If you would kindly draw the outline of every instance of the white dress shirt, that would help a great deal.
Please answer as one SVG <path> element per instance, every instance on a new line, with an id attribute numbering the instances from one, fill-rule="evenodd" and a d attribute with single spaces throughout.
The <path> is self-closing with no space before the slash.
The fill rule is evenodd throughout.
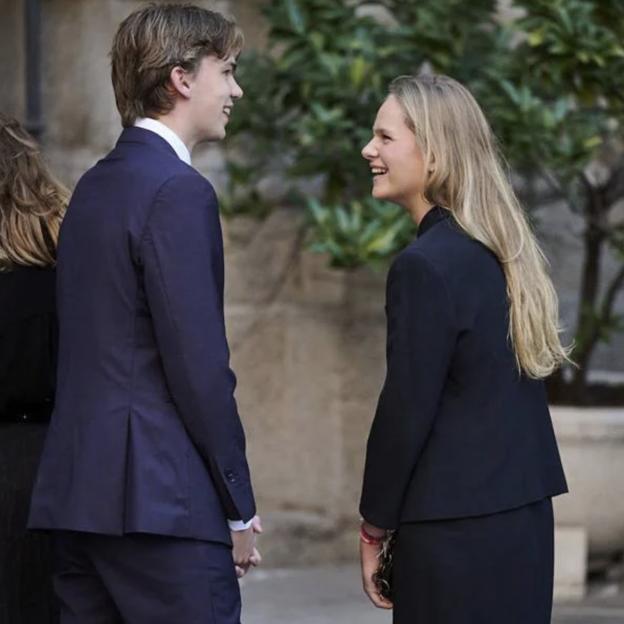
<path id="1" fill-rule="evenodd" d="M 160 121 L 150 118 L 139 118 L 135 121 L 134 126 L 153 132 L 165 140 L 174 150 L 179 158 L 187 164 L 191 166 L 191 154 L 187 147 L 180 137 L 171 129 Z M 244 522 L 241 520 L 228 520 L 228 524 L 231 531 L 240 531 L 248 529 L 251 525 L 253 521 Z"/>

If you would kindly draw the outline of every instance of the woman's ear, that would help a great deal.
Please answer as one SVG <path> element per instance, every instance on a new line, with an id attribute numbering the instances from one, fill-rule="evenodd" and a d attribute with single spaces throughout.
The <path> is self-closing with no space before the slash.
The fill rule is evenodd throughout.
<path id="1" fill-rule="evenodd" d="M 432 152 L 429 156 L 427 170 L 429 175 L 431 175 L 435 172 L 436 168 L 436 161 L 435 156 Z"/>

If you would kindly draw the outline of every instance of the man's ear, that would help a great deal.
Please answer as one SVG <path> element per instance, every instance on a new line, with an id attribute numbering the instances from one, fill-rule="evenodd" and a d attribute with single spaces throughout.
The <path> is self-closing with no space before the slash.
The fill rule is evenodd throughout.
<path id="1" fill-rule="evenodd" d="M 177 66 L 172 69 L 169 78 L 169 84 L 168 86 L 171 91 L 177 93 L 182 97 L 186 99 L 190 98 L 191 86 L 190 74 L 181 67 Z"/>

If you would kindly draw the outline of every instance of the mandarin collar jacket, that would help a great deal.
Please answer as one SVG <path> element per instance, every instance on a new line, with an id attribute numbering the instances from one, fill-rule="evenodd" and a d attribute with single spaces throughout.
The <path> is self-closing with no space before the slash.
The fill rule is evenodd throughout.
<path id="1" fill-rule="evenodd" d="M 360 510 L 362 517 L 379 528 L 396 529 L 403 522 L 469 517 L 507 510 L 568 491 L 549 414 L 544 383 L 521 374 L 508 339 L 509 312 L 505 275 L 494 253 L 462 231 L 447 210 L 434 206 L 421 221 L 417 238 L 397 256 L 389 270 L 386 293 L 387 329 L 387 370 L 368 441 Z"/>

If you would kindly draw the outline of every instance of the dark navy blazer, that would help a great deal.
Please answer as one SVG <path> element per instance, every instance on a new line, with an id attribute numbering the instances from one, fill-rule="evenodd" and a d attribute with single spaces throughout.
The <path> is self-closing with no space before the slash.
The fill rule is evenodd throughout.
<path id="1" fill-rule="evenodd" d="M 544 383 L 519 374 L 508 338 L 508 304 L 504 272 L 493 253 L 463 232 L 444 209 L 435 206 L 421 221 L 417 239 L 398 255 L 389 272 L 387 286 L 387 372 L 368 442 L 360 512 L 368 522 L 382 528 L 396 528 L 402 522 L 466 517 L 502 511 L 565 492 L 567 488 L 548 409 Z"/>
<path id="2" fill-rule="evenodd" d="M 226 518 L 248 520 L 256 513 L 245 449 L 245 439 L 233 394 L 236 379 L 230 369 L 223 314 L 223 250 L 216 195 L 210 183 L 180 159 L 166 141 L 146 129 L 125 128 L 114 150 L 84 175 L 77 186 L 62 227 L 59 244 L 57 290 L 60 337 L 56 403 L 32 499 L 29 527 L 115 534 L 141 532 L 231 542 Z"/>

